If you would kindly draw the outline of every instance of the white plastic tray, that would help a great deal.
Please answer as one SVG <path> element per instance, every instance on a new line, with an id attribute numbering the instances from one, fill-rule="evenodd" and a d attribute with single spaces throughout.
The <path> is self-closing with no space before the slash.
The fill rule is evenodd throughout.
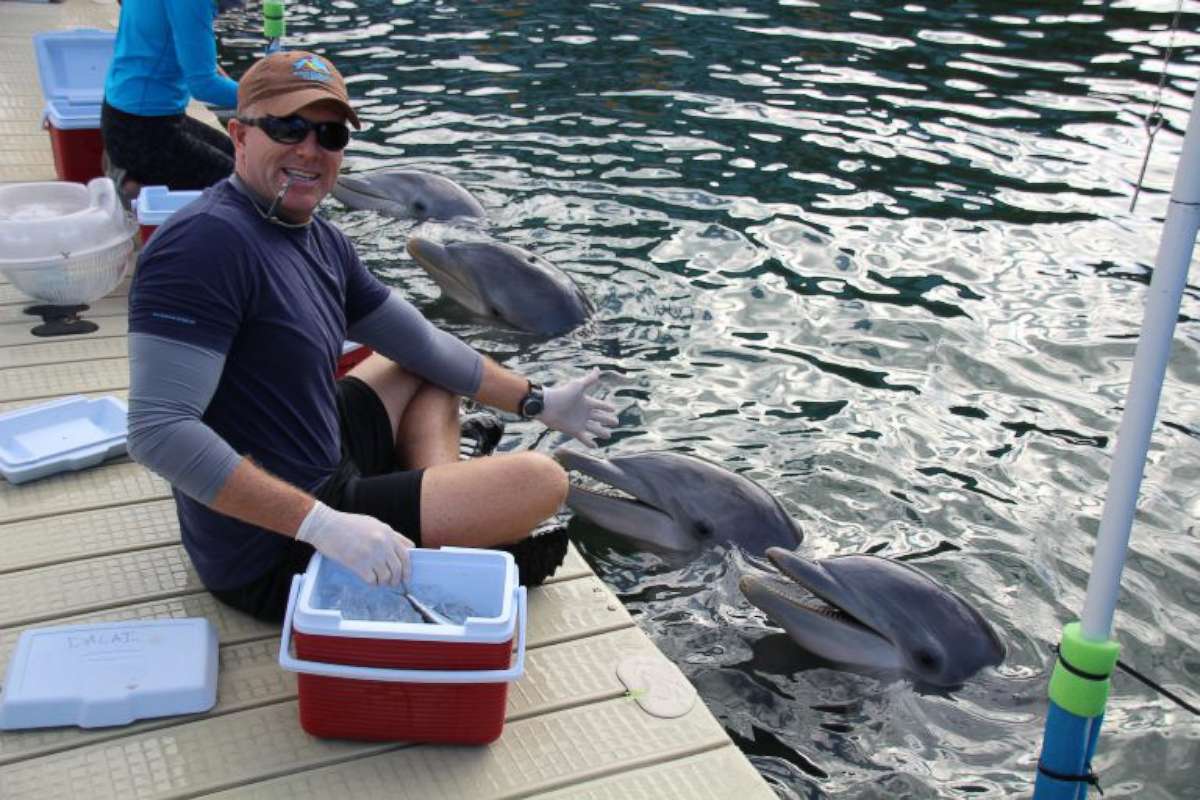
<path id="1" fill-rule="evenodd" d="M 0 471 L 10 483 L 21 483 L 65 471 L 83 469 L 126 452 L 127 430 L 127 407 L 124 401 L 112 396 L 91 399 L 81 396 L 72 396 L 0 415 Z"/>
<path id="2" fill-rule="evenodd" d="M 177 619 L 87 624 L 28 629 L 21 634 L 4 679 L 4 691 L 0 699 L 0 730 L 75 725 L 87 728 L 126 724 L 136 719 L 205 711 L 215 705 L 218 661 L 217 633 L 206 618 Z"/>
<path id="3" fill-rule="evenodd" d="M 139 224 L 149 226 L 158 226 L 166 222 L 174 213 L 201 196 L 201 190 L 171 190 L 166 186 L 143 186 L 140 191 L 138 197 L 132 202 Z"/>

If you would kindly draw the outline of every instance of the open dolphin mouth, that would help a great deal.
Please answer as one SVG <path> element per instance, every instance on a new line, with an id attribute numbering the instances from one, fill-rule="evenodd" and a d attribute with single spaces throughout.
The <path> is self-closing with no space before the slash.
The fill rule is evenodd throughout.
<path id="1" fill-rule="evenodd" d="M 817 562 L 809 560 L 781 548 L 769 548 L 766 554 L 783 575 L 753 573 L 742 576 L 739 586 L 744 596 L 807 650 L 831 661 L 883 668 L 898 668 L 901 664 L 900 649 L 890 636 L 873 626 L 870 621 L 873 617 L 859 593 L 844 585 Z"/>
<path id="2" fill-rule="evenodd" d="M 576 513 L 598 525 L 639 543 L 666 552 L 687 552 L 695 549 L 696 543 L 693 537 L 682 530 L 670 513 L 646 501 L 643 481 L 609 462 L 572 450 L 560 449 L 555 452 L 555 457 L 566 469 L 577 471 L 604 485 L 603 489 L 586 489 L 573 484 L 569 488 L 566 504 Z"/>
<path id="3" fill-rule="evenodd" d="M 411 257 L 442 287 L 446 294 L 477 313 L 487 313 L 479 291 L 474 282 L 463 271 L 448 266 L 449 258 L 441 245 L 419 237 L 414 236 L 407 239 L 406 248 Z"/>
<path id="4" fill-rule="evenodd" d="M 346 194 L 352 194 L 375 200 L 386 200 L 389 198 L 381 191 L 375 191 L 369 183 L 358 179 L 346 176 L 340 176 L 335 183 L 335 192 L 340 191 Z"/>
<path id="5" fill-rule="evenodd" d="M 830 593 L 820 594 L 819 588 L 778 576 L 761 574 L 746 574 L 740 580 L 740 588 L 753 604 L 765 610 L 764 606 L 783 607 L 798 614 L 810 614 L 821 619 L 821 623 L 841 625 L 859 632 L 872 635 L 886 642 L 889 638 L 855 616 L 840 605 L 838 597 Z"/>

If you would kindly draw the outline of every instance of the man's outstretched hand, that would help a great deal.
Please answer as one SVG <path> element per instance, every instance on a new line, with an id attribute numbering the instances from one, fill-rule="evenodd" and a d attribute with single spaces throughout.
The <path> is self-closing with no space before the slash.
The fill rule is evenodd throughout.
<path id="1" fill-rule="evenodd" d="M 544 411 L 536 418 L 548 427 L 570 435 L 589 447 L 596 447 L 596 438 L 607 439 L 618 422 L 614 405 L 587 394 L 587 390 L 599 380 L 599 369 L 594 369 L 586 375 L 560 385 L 544 388 Z"/>

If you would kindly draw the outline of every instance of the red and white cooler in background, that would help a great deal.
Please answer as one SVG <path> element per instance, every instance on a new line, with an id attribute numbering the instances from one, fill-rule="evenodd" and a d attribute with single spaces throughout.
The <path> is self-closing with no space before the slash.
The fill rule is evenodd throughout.
<path id="1" fill-rule="evenodd" d="M 49 132 L 57 176 L 60 180 L 82 183 L 103 175 L 103 145 L 100 129 L 100 116 L 106 74 L 114 52 L 115 32 L 94 29 L 77 29 L 41 32 L 33 35 L 39 78 L 45 103 L 43 116 L 44 126 Z"/>
<path id="2" fill-rule="evenodd" d="M 508 684 L 524 675 L 527 618 L 526 589 L 518 584 L 517 569 L 510 553 L 493 550 L 445 547 L 436 550 L 412 548 L 410 591 L 419 595 L 423 584 L 434 587 L 474 610 L 462 624 L 438 624 L 346 619 L 338 609 L 321 605 L 328 602 L 327 585 L 350 575 L 343 567 L 316 554 L 304 574 L 295 576 L 281 634 L 279 662 L 284 669 L 297 672 L 300 722 L 305 731 L 317 736 L 348 739 L 476 744 L 491 742 L 501 735 L 506 712 Z M 395 592 L 391 587 L 368 587 L 360 582 L 364 591 Z"/>
<path id="3" fill-rule="evenodd" d="M 343 344 L 341 355 L 337 363 L 335 378 L 341 378 L 351 369 L 374 352 L 369 346 L 347 340 Z"/>
<path id="4" fill-rule="evenodd" d="M 154 231 L 176 212 L 203 194 L 200 190 L 171 190 L 165 186 L 145 186 L 140 189 L 138 196 L 131 203 L 138 222 L 143 244 L 147 242 Z"/>

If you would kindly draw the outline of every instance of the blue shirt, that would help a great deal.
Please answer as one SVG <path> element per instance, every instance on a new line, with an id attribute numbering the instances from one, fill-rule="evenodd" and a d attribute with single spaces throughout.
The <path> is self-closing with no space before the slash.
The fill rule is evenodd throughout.
<path id="1" fill-rule="evenodd" d="M 184 113 L 191 97 L 221 107 L 236 107 L 237 83 L 217 72 L 216 43 L 212 28 L 218 9 L 212 0 L 122 0 L 114 54 L 105 82 L 105 99 L 112 106 L 127 113 L 143 116 L 163 116 Z"/>
<path id="2" fill-rule="evenodd" d="M 171 338 L 227 356 L 215 394 L 201 419 L 237 451 L 284 481 L 311 492 L 335 471 L 340 459 L 340 441 L 333 376 L 348 327 L 377 308 L 391 291 L 364 268 L 348 239 L 331 224 L 317 217 L 303 227 L 287 227 L 265 221 L 249 199 L 225 180 L 211 187 L 157 230 L 140 257 L 130 292 L 129 331 Z M 235 588 L 259 577 L 277 558 L 287 538 L 221 514 L 177 490 L 175 496 L 183 543 L 206 586 L 218 590 Z"/>

